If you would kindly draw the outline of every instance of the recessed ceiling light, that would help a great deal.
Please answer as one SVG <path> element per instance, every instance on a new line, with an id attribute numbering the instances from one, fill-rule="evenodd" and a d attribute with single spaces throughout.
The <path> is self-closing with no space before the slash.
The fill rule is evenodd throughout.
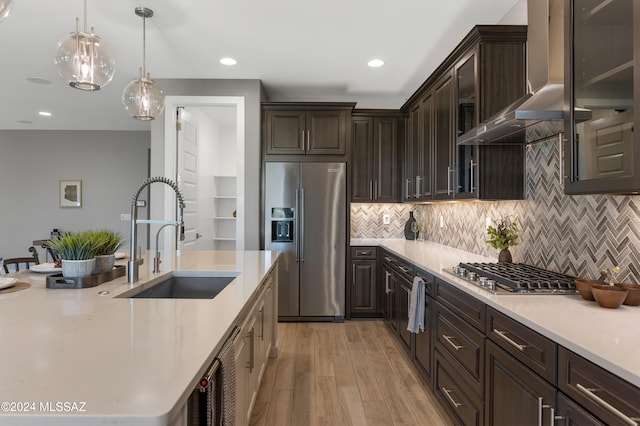
<path id="1" fill-rule="evenodd" d="M 52 113 L 47 111 L 40 111 L 37 113 L 41 116 L 48 117 L 52 116 Z"/>
<path id="2" fill-rule="evenodd" d="M 380 67 L 384 65 L 384 61 L 380 59 L 373 59 L 368 62 L 368 66 L 371 67 Z"/>
<path id="3" fill-rule="evenodd" d="M 30 78 L 26 78 L 26 80 L 35 84 L 48 85 L 53 83 L 49 80 L 41 78 L 33 77 L 28 77 Z"/>
<path id="4" fill-rule="evenodd" d="M 234 65 L 238 62 L 234 59 L 229 57 L 225 57 L 225 58 L 220 59 L 220 63 L 229 66 Z"/>

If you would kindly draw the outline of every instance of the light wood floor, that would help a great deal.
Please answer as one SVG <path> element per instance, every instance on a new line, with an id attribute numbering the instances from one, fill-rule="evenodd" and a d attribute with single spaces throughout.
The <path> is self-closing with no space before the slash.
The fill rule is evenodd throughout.
<path id="1" fill-rule="evenodd" d="M 375 426 L 410 425 L 451 425 L 431 392 L 420 377 L 382 321 L 348 321 L 343 323 L 279 323 L 279 345 L 278 358 L 269 360 L 252 414 L 250 426 L 360 425 Z"/>

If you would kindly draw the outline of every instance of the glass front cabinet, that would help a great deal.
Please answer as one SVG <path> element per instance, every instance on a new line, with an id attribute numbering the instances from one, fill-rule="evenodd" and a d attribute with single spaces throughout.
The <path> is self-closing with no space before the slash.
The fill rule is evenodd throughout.
<path id="1" fill-rule="evenodd" d="M 640 148 L 635 145 L 634 123 L 638 121 L 639 109 L 634 106 L 639 100 L 640 78 L 640 2 L 632 0 L 565 0 L 565 50 L 566 54 L 565 73 L 565 96 L 566 100 L 564 166 L 565 192 L 569 194 L 608 193 L 640 193 Z"/>

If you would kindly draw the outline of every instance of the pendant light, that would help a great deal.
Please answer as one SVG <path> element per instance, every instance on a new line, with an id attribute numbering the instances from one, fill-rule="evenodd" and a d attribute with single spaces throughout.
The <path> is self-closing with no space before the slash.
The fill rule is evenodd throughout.
<path id="1" fill-rule="evenodd" d="M 71 87 L 86 91 L 96 91 L 107 85 L 112 79 L 115 72 L 115 62 L 110 52 L 98 36 L 93 33 L 95 29 L 91 28 L 91 32 L 87 32 L 87 0 L 84 0 L 84 31 L 80 32 L 78 28 L 79 19 L 76 17 L 76 31 L 66 36 L 58 42 L 54 63 L 59 74 Z"/>
<path id="2" fill-rule="evenodd" d="M 140 70 L 140 77 L 130 82 L 124 89 L 122 96 L 122 104 L 129 115 L 136 119 L 146 121 L 155 119 L 164 110 L 164 94 L 162 90 L 154 81 L 150 79 L 150 75 L 146 71 L 146 18 L 153 17 L 153 11 L 145 7 L 139 7 L 134 10 L 136 15 L 143 18 L 143 64 Z"/>
<path id="3" fill-rule="evenodd" d="M 12 0 L 0 0 L 0 22 L 7 18 L 11 12 L 13 4 Z"/>

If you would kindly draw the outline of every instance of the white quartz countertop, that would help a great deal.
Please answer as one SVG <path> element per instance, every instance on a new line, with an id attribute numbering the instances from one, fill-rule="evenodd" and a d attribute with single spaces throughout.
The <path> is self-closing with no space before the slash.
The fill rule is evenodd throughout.
<path id="1" fill-rule="evenodd" d="M 32 287 L 0 296 L 0 425 L 163 425 L 176 414 L 231 332 L 244 307 L 255 298 L 256 289 L 274 266 L 279 253 L 268 251 L 184 251 L 177 256 L 171 255 L 163 260 L 161 273 L 151 274 L 152 261 L 147 257 L 141 266 L 139 282 L 129 286 L 125 276 L 92 288 L 63 290 L 46 288 L 46 276 L 23 271 L 13 275 Z M 162 275 L 170 275 L 172 270 L 240 272 L 239 276 L 213 299 L 130 299 L 117 296 Z M 109 295 L 99 296 L 100 291 L 108 291 Z"/>
<path id="2" fill-rule="evenodd" d="M 600 307 L 596 302 L 584 300 L 578 295 L 494 295 L 466 281 L 444 271 L 461 262 L 496 262 L 498 258 L 488 258 L 431 242 L 413 241 L 398 239 L 351 239 L 351 246 L 380 246 L 411 262 L 505 314 L 640 388 L 640 307 L 623 305 L 617 309 L 608 309 Z"/>

